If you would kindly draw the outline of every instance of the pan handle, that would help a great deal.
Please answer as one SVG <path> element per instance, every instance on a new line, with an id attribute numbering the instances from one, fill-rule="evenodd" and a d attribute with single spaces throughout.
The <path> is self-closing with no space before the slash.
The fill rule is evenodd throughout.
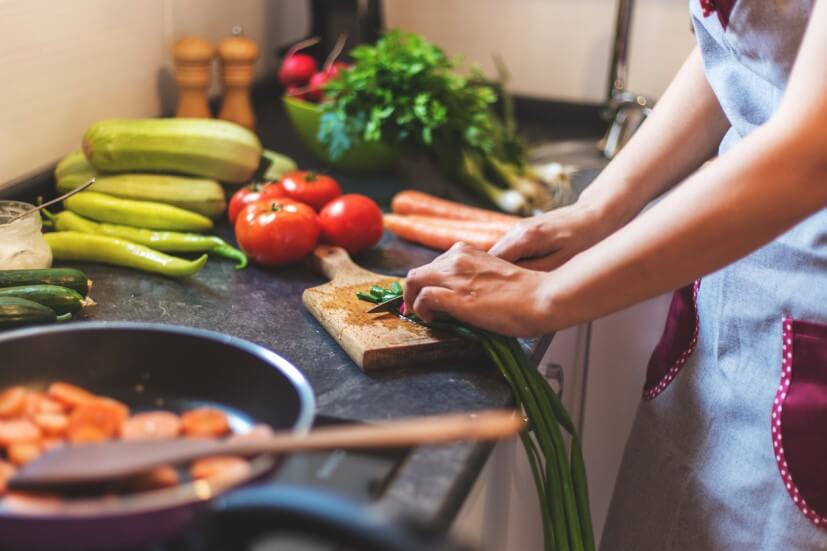
<path id="1" fill-rule="evenodd" d="M 446 548 L 429 538 L 425 541 L 421 536 L 413 534 L 403 526 L 392 522 L 373 511 L 325 491 L 304 486 L 280 485 L 276 486 L 254 486 L 237 490 L 214 500 L 213 513 L 206 519 L 210 534 L 211 549 L 238 548 L 265 534 L 276 532 L 311 535 L 322 540 L 343 544 L 363 551 L 435 551 Z M 211 542 L 218 542 L 214 548 Z"/>

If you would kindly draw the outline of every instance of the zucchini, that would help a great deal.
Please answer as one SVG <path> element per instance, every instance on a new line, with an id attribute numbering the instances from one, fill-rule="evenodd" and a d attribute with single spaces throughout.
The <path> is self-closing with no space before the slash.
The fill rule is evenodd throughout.
<path id="1" fill-rule="evenodd" d="M 82 146 L 84 154 L 94 168 L 106 172 L 170 172 L 204 177 L 232 183 L 245 183 L 251 179 L 259 164 L 262 150 L 260 142 L 253 132 L 237 124 L 217 119 L 168 118 L 164 119 L 139 119 L 103 120 L 92 125 L 84 134 Z"/>
<path id="2" fill-rule="evenodd" d="M 263 149 L 261 158 L 261 162 L 256 174 L 258 180 L 267 182 L 281 180 L 286 173 L 297 170 L 297 165 L 294 160 L 287 156 L 277 152 L 267 149 Z"/>
<path id="3" fill-rule="evenodd" d="M 85 274 L 77 269 L 69 268 L 49 268 L 47 269 L 13 270 L 0 271 L 0 288 L 39 285 L 55 285 L 72 289 L 84 297 L 88 294 L 88 280 Z"/>
<path id="4" fill-rule="evenodd" d="M 30 300 L 14 297 L 0 297 L 0 328 L 6 328 L 29 324 L 44 323 L 51 323 L 59 320 L 58 316 L 51 308 Z"/>
<path id="5" fill-rule="evenodd" d="M 128 173 L 117 174 L 99 173 L 89 164 L 82 151 L 76 151 L 66 156 L 57 166 L 55 172 L 56 187 L 59 194 L 67 193 L 95 176 L 96 182 L 88 189 L 121 198 L 164 203 L 205 215 L 214 219 L 221 217 L 224 213 L 227 205 L 224 189 L 218 181 L 212 179 L 160 174 Z"/>
<path id="6" fill-rule="evenodd" d="M 79 311 L 83 306 L 83 297 L 75 290 L 60 286 L 47 284 L 34 285 L 0 288 L 0 297 L 13 297 L 25 299 L 41 304 L 50 308 L 57 314 L 73 313 Z"/>

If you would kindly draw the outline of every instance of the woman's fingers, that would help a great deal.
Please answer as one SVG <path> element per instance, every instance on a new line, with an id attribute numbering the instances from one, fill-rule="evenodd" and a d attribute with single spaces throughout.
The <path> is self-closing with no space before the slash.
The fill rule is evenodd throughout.
<path id="1" fill-rule="evenodd" d="M 548 272 L 561 266 L 571 258 L 572 254 L 567 254 L 562 251 L 559 251 L 543 257 L 524 260 L 517 262 L 517 265 L 524 268 L 536 271 Z"/>
<path id="2" fill-rule="evenodd" d="M 455 297 L 454 292 L 446 288 L 429 286 L 422 289 L 417 296 L 413 306 L 413 311 L 426 322 L 433 322 L 434 315 L 438 312 L 450 315 L 454 315 Z"/>

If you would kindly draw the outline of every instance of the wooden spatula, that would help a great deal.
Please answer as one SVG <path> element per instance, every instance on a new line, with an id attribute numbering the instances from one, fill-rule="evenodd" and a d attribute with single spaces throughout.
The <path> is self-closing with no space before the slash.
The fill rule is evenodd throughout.
<path id="1" fill-rule="evenodd" d="M 19 470 L 8 482 L 8 487 L 14 490 L 57 490 L 117 480 L 145 472 L 162 465 L 186 463 L 203 457 L 221 455 L 235 455 L 248 456 L 312 450 L 396 447 L 463 441 L 493 440 L 513 436 L 524 428 L 525 422 L 516 412 L 507 410 L 490 410 L 472 414 L 457 414 L 411 418 L 370 424 L 349 424 L 320 428 L 304 435 L 298 435 L 290 431 L 277 432 L 267 438 L 243 441 L 189 438 L 170 440 L 132 441 L 115 441 L 99 444 L 73 445 L 58 447 Z"/>
<path id="2" fill-rule="evenodd" d="M 356 265 L 343 248 L 327 246 L 320 246 L 314 251 L 313 260 L 318 270 L 332 281 L 323 285 L 305 290 L 302 297 L 305 306 L 353 360 L 359 366 L 366 371 L 419 365 L 440 360 L 471 358 L 480 355 L 480 348 L 449 332 L 437 332 L 403 319 L 391 312 L 375 313 L 367 312 L 375 305 L 359 300 L 356 296 L 357 291 L 368 291 L 373 284 L 387 287 L 399 278 L 370 272 Z"/>

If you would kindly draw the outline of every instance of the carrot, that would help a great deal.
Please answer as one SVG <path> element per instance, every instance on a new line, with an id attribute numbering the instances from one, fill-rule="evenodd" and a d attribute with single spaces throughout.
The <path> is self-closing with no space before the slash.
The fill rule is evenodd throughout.
<path id="1" fill-rule="evenodd" d="M 129 489 L 135 492 L 140 492 L 172 487 L 179 483 L 179 476 L 177 471 L 171 466 L 166 465 L 155 468 L 128 481 L 128 485 Z"/>
<path id="2" fill-rule="evenodd" d="M 392 201 L 392 211 L 397 214 L 411 214 L 436 216 L 441 218 L 450 219 L 481 221 L 497 221 L 507 223 L 513 223 L 519 221 L 519 217 L 509 215 L 489 210 L 473 207 L 460 203 L 444 199 L 415 190 L 406 190 L 396 194 Z"/>
<path id="3" fill-rule="evenodd" d="M 61 496 L 53 495 L 28 493 L 13 491 L 8 491 L 3 502 L 4 508 L 11 512 L 23 514 L 29 513 L 30 514 L 41 513 L 45 511 L 53 511 L 59 508 L 62 502 Z"/>
<path id="4" fill-rule="evenodd" d="M 46 393 L 40 392 L 28 392 L 26 395 L 26 402 L 24 414 L 28 417 L 32 417 L 40 413 L 65 413 L 66 407 L 61 403 L 49 397 Z"/>
<path id="5" fill-rule="evenodd" d="M 0 418 L 7 418 L 16 417 L 22 414 L 25 408 L 27 391 L 23 387 L 17 386 L 3 390 L 0 394 Z"/>
<path id="6" fill-rule="evenodd" d="M 36 425 L 40 428 L 44 435 L 53 437 L 56 436 L 62 436 L 68 430 L 69 420 L 65 414 L 59 413 L 40 413 L 35 415 L 32 419 Z"/>
<path id="7" fill-rule="evenodd" d="M 515 224 L 515 222 L 494 221 L 485 221 L 450 219 L 429 215 L 402 215 L 406 220 L 452 228 L 472 230 L 483 232 L 496 232 L 503 234 L 510 230 Z M 386 216 L 396 217 L 400 215 L 390 214 Z"/>
<path id="8" fill-rule="evenodd" d="M 113 438 L 119 434 L 121 427 L 128 415 L 128 410 L 126 406 L 114 400 L 106 398 L 95 398 L 79 405 L 71 413 L 67 430 L 70 442 L 82 442 L 98 441 L 101 436 L 105 439 Z"/>
<path id="9" fill-rule="evenodd" d="M 236 482 L 248 476 L 250 472 L 250 463 L 243 458 L 236 456 L 216 456 L 199 459 L 192 464 L 190 471 L 191 477 L 196 480 L 205 480 L 216 483 L 224 483 L 228 484 Z"/>
<path id="10" fill-rule="evenodd" d="M 29 420 L 23 419 L 15 419 L 17 420 L 0 421 L 0 446 L 7 447 L 16 442 L 38 441 L 42 435 L 41 430 L 33 423 Z"/>
<path id="11" fill-rule="evenodd" d="M 121 428 L 120 435 L 122 439 L 127 440 L 160 439 L 169 439 L 176 438 L 179 434 L 181 430 L 181 421 L 178 416 L 173 413 L 164 411 L 153 411 L 136 414 L 125 421 Z"/>
<path id="12" fill-rule="evenodd" d="M 0 497 L 4 494 L 7 488 L 7 483 L 9 479 L 13 476 L 16 470 L 15 467 L 8 463 L 0 460 Z"/>
<path id="13" fill-rule="evenodd" d="M 504 233 L 497 231 L 482 231 L 477 229 L 437 224 L 412 217 L 388 214 L 383 216 L 385 228 L 392 233 L 403 239 L 421 244 L 431 248 L 444 251 L 458 242 L 465 242 L 482 250 L 489 250 Z"/>
<path id="14" fill-rule="evenodd" d="M 229 421 L 226 415 L 219 410 L 211 408 L 201 408 L 186 412 L 181 416 L 181 420 L 183 431 L 187 436 L 196 437 L 219 437 L 224 435 L 230 431 Z"/>
<path id="15" fill-rule="evenodd" d="M 9 445 L 7 449 L 7 455 L 9 460 L 16 466 L 22 466 L 40 456 L 42 452 L 42 449 L 38 441 L 26 441 L 24 442 L 16 442 Z"/>
<path id="16" fill-rule="evenodd" d="M 50 397 L 71 408 L 75 407 L 95 399 L 95 395 L 81 388 L 71 384 L 62 382 L 54 382 L 49 387 L 47 392 Z"/>

